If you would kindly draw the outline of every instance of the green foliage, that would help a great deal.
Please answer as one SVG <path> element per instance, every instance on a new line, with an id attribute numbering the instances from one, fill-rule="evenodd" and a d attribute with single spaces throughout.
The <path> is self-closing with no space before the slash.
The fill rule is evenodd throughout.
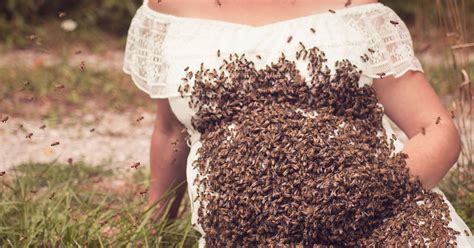
<path id="1" fill-rule="evenodd" d="M 179 244 L 183 247 L 190 247 L 196 244 L 199 235 L 191 228 L 189 211 L 186 212 L 182 219 L 170 220 L 163 218 L 157 221 L 151 221 L 150 216 L 156 205 L 148 208 L 145 205 L 146 197 L 136 192 L 135 183 L 131 184 L 131 189 L 115 189 L 110 184 L 115 178 L 112 170 L 106 169 L 104 165 L 90 166 L 82 162 L 77 162 L 71 165 L 54 162 L 50 163 L 33 163 L 23 164 L 9 171 L 0 180 L 0 242 L 3 247 L 74 247 L 78 246 L 91 247 L 159 247 L 172 244 Z M 147 180 L 141 178 L 142 182 Z"/>

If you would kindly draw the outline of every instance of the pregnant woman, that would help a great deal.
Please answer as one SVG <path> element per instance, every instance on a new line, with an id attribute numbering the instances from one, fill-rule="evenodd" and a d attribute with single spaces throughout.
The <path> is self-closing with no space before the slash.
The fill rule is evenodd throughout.
<path id="1" fill-rule="evenodd" d="M 137 86 L 157 102 L 156 121 L 151 143 L 151 169 L 150 202 L 155 202 L 165 191 L 183 181 L 188 183 L 179 188 L 169 213 L 174 218 L 186 189 L 191 203 L 193 227 L 202 234 L 198 247 L 301 245 L 333 244 L 343 246 L 418 245 L 429 244 L 434 247 L 471 247 L 473 241 L 471 232 L 436 185 L 458 158 L 460 149 L 457 130 L 426 78 L 420 63 L 414 54 L 411 36 L 405 24 L 392 9 L 374 0 L 337 1 L 283 0 L 175 0 L 145 1 L 132 20 L 128 35 L 123 70 L 130 75 Z M 387 121 L 390 117 L 410 139 L 404 144 L 399 141 Z"/>

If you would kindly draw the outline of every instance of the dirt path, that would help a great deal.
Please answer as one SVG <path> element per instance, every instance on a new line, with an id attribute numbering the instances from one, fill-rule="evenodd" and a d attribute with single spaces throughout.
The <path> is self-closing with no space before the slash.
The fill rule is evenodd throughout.
<path id="1" fill-rule="evenodd" d="M 56 159 L 61 162 L 67 163 L 68 158 L 72 158 L 74 161 L 81 160 L 94 165 L 105 163 L 126 171 L 131 170 L 130 165 L 138 161 L 143 165 L 149 164 L 149 143 L 153 128 L 154 115 L 150 113 L 143 113 L 144 118 L 139 122 L 135 121 L 136 115 L 110 113 L 104 113 L 101 120 L 93 125 L 85 125 L 61 126 L 56 128 L 48 127 L 42 129 L 38 128 L 44 124 L 37 120 L 10 119 L 5 123 L 0 123 L 0 171 L 7 170 L 13 166 L 27 161 L 42 162 L 50 162 Z M 33 134 L 31 139 L 25 138 L 31 131 Z M 60 141 L 60 145 L 50 146 L 56 141 Z M 19 123 L 23 124 L 24 130 L 19 129 Z M 91 115 L 84 118 L 93 119 Z M 92 127 L 96 130 L 91 132 Z"/>

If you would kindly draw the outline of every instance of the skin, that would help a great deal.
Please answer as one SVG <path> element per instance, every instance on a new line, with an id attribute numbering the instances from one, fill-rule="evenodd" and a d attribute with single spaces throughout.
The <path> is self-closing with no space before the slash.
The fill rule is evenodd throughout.
<path id="1" fill-rule="evenodd" d="M 373 85 L 380 103 L 384 106 L 385 114 L 399 126 L 409 139 L 401 151 L 408 154 L 407 163 L 410 173 L 413 177 L 418 176 L 426 190 L 435 187 L 453 165 L 459 157 L 461 146 L 458 131 L 445 108 L 428 81 L 424 73 L 420 72 L 409 71 L 399 78 L 387 76 L 382 79 L 374 79 Z M 292 0 L 271 1 L 265 0 L 220 0 L 222 6 L 218 6 L 215 0 L 198 1 L 194 0 L 175 0 L 171 1 L 163 0 L 158 4 L 155 0 L 150 0 L 149 5 L 154 10 L 172 15 L 219 20 L 255 26 L 259 26 L 302 16 L 324 12 L 330 9 L 337 10 L 343 8 L 346 1 L 332 0 L 316 1 L 302 0 L 298 1 Z M 186 162 L 189 151 L 184 139 L 186 134 L 180 132 L 184 127 L 172 112 L 167 99 L 156 99 L 156 119 L 150 147 L 151 181 L 149 192 L 149 204 L 153 203 L 161 197 L 166 190 L 179 184 L 184 183 L 176 190 L 176 197 L 171 206 L 168 215 L 170 219 L 178 218 L 178 208 L 187 187 L 186 182 Z M 160 203 L 154 217 L 161 217 L 165 206 L 170 199 Z M 373 0 L 352 0 L 351 6 L 378 2 Z M 178 141 L 177 152 L 173 152 L 172 141 Z M 438 115 L 441 119 L 440 124 L 434 124 Z M 421 134 L 421 127 L 425 127 L 426 135 Z M 169 164 L 175 159 L 174 164 Z"/>

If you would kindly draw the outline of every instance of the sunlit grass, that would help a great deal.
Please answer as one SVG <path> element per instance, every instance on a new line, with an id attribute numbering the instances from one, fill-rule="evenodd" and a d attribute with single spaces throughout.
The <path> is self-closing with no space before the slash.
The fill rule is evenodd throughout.
<path id="1" fill-rule="evenodd" d="M 0 242 L 3 247 L 26 247 L 37 246 L 70 247 L 74 246 L 89 247 L 136 247 L 140 245 L 144 247 L 191 247 L 197 244 L 198 234 L 192 230 L 190 223 L 190 212 L 186 209 L 187 201 L 182 202 L 183 216 L 175 221 L 165 218 L 155 222 L 150 219 L 151 213 L 156 206 L 146 208 L 146 195 L 140 194 L 146 187 L 148 172 L 140 170 L 132 177 L 118 183 L 115 173 L 104 165 L 92 166 L 79 162 L 70 165 L 53 162 L 49 164 L 41 163 L 31 163 L 23 164 L 7 172 L 0 180 Z M 171 190 L 164 197 L 173 195 Z"/>

